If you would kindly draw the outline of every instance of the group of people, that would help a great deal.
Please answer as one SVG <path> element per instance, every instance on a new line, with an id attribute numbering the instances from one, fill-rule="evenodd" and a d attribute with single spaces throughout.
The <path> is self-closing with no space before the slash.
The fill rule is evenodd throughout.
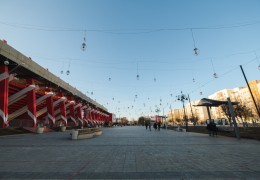
<path id="1" fill-rule="evenodd" d="M 218 129 L 216 125 L 213 121 L 210 121 L 207 125 L 207 127 L 206 127 L 208 131 L 210 137 L 211 136 L 215 136 L 213 135 L 217 136 Z"/>
<path id="2" fill-rule="evenodd" d="M 159 132 L 161 127 L 161 123 L 159 120 L 157 123 L 156 121 L 153 125 L 153 127 L 156 131 L 158 129 Z M 151 122 L 149 121 L 145 121 L 145 126 L 147 131 L 148 127 L 151 132 Z"/>

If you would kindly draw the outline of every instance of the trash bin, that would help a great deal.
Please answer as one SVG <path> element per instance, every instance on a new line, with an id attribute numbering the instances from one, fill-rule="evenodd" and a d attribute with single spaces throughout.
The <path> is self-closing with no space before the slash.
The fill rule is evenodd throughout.
<path id="1" fill-rule="evenodd" d="M 62 132 L 64 132 L 66 130 L 66 126 L 62 126 L 60 127 Z"/>
<path id="2" fill-rule="evenodd" d="M 42 134 L 44 131 L 44 127 L 37 127 L 36 131 L 38 135 L 39 134 Z"/>
<path id="3" fill-rule="evenodd" d="M 78 138 L 78 130 L 72 130 L 72 138 L 73 140 L 77 140 Z"/>

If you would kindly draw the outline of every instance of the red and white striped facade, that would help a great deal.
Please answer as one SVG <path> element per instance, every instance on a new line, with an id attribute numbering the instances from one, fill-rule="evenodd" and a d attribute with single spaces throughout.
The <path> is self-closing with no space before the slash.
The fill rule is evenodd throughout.
<path id="1" fill-rule="evenodd" d="M 4 41 L 0 41 L 0 128 L 5 128 L 10 126 L 21 127 L 35 127 L 39 124 L 46 125 L 50 127 L 65 125 L 63 126 L 80 126 L 82 127 L 90 125 L 102 125 L 106 122 L 111 121 L 111 113 L 107 112 L 107 109 L 92 100 L 51 73 L 17 51 L 11 47 Z"/>

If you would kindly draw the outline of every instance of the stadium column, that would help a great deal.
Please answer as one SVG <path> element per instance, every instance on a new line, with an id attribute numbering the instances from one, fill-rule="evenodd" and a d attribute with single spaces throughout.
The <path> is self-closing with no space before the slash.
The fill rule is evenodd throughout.
<path id="1" fill-rule="evenodd" d="M 83 118 L 86 123 L 87 126 L 88 122 L 88 114 L 87 107 L 83 110 L 84 112 L 84 117 Z"/>
<path id="2" fill-rule="evenodd" d="M 51 96 L 46 99 L 47 109 L 47 114 L 49 123 L 51 127 L 55 126 L 55 116 L 54 109 L 53 96 Z"/>
<path id="3" fill-rule="evenodd" d="M 82 114 L 81 109 L 82 111 L 81 106 L 83 105 L 79 102 L 77 102 L 76 109 L 77 116 L 78 118 L 79 123 L 80 121 L 80 126 L 83 127 L 84 125 L 82 118 Z"/>
<path id="4" fill-rule="evenodd" d="M 74 104 L 70 104 L 69 107 L 70 114 L 70 118 L 72 121 L 74 125 L 74 126 L 78 126 L 77 125 L 75 117 L 75 113 Z"/>
<path id="5" fill-rule="evenodd" d="M 94 121 L 97 121 L 97 117 L 96 110 L 94 107 L 93 111 L 93 115 Z"/>
<path id="6" fill-rule="evenodd" d="M 5 65 L 0 65 L 0 128 L 4 128 L 8 127 L 8 92 L 9 84 L 8 71 L 8 67 Z"/>
<path id="7" fill-rule="evenodd" d="M 90 106 L 89 113 L 89 117 L 92 122 L 93 120 L 92 108 Z"/>
<path id="8" fill-rule="evenodd" d="M 66 108 L 65 101 L 67 100 L 62 100 L 59 104 L 61 116 L 61 120 L 65 123 L 62 125 L 67 126 L 67 119 L 66 112 Z M 62 94 L 61 94 L 62 96 L 64 95 Z"/>
<path id="9" fill-rule="evenodd" d="M 98 114 L 98 118 L 100 125 L 101 123 L 101 115 L 99 110 L 97 113 Z"/>
<path id="10" fill-rule="evenodd" d="M 36 127 L 37 122 L 36 115 L 36 91 L 37 90 L 33 89 L 27 92 L 27 106 L 28 108 L 27 113 L 29 120 L 27 125 L 34 127 Z M 34 85 L 34 79 L 30 78 L 28 80 L 27 78 L 27 83 L 31 85 Z"/>

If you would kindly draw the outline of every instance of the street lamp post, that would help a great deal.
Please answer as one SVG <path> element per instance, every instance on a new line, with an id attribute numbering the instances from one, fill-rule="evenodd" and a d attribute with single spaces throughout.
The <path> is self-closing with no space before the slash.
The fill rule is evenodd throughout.
<path id="1" fill-rule="evenodd" d="M 186 124 L 186 133 L 188 130 L 188 121 L 186 115 L 185 108 L 184 104 L 185 100 L 188 100 L 188 97 L 184 94 L 182 92 L 181 90 L 181 94 L 175 97 L 177 97 L 177 100 L 181 101 L 183 104 L 184 115 L 184 119 Z"/>
<path id="2" fill-rule="evenodd" d="M 192 108 L 190 98 L 188 93 L 188 98 L 191 110 L 191 112 L 193 123 L 195 123 L 195 119 Z M 195 125 L 194 124 L 194 126 L 195 126 Z"/>
<path id="3" fill-rule="evenodd" d="M 160 109 L 157 107 L 158 108 L 154 111 L 158 113 L 158 117 L 157 119 L 159 122 L 159 115 Z"/>

